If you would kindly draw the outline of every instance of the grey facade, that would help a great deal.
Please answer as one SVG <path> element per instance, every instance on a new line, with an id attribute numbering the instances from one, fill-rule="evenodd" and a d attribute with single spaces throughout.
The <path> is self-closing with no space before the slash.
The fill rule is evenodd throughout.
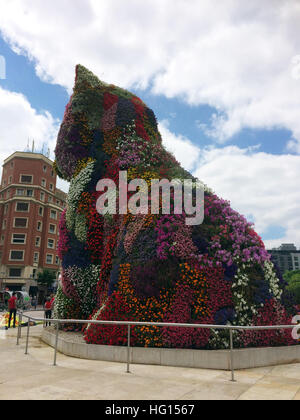
<path id="1" fill-rule="evenodd" d="M 300 270 L 300 250 L 298 250 L 294 244 L 282 244 L 279 248 L 275 248 L 268 251 L 272 256 L 274 261 L 278 266 L 283 275 L 286 271 L 291 271 Z"/>

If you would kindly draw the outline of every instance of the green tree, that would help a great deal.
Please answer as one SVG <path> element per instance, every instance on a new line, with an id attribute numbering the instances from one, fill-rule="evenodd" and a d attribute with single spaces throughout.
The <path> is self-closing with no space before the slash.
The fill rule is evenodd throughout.
<path id="1" fill-rule="evenodd" d="M 37 283 L 42 286 L 46 286 L 49 288 L 51 287 L 56 278 L 56 273 L 50 270 L 44 269 L 43 271 L 38 273 L 37 279 Z"/>
<path id="2" fill-rule="evenodd" d="M 292 293 L 295 297 L 296 303 L 300 305 L 300 270 L 296 270 L 294 271 L 288 271 L 284 274 L 284 278 L 288 283 L 287 290 Z"/>

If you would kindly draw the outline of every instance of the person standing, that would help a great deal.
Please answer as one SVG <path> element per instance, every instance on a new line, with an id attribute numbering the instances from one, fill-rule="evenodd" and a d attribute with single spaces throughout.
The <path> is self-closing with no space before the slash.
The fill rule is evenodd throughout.
<path id="1" fill-rule="evenodd" d="M 54 305 L 55 300 L 55 296 L 56 295 L 52 294 L 51 293 L 50 300 L 52 306 L 52 310 Z"/>
<path id="2" fill-rule="evenodd" d="M 16 294 L 17 293 L 13 292 L 12 296 L 8 301 L 9 318 L 8 325 L 6 328 L 6 329 L 10 328 L 10 327 L 12 316 L 14 316 L 13 327 L 14 329 L 16 325 L 16 319 L 17 303 L 17 299 Z"/>
<path id="3" fill-rule="evenodd" d="M 34 309 L 35 311 L 37 307 L 37 300 L 36 296 L 33 296 L 31 301 L 31 305 Z"/>
<path id="4" fill-rule="evenodd" d="M 52 304 L 50 298 L 47 298 L 44 306 L 45 312 L 45 318 L 47 319 L 51 319 L 52 315 Z M 46 326 L 45 324 L 46 328 L 48 325 L 51 326 L 51 324 L 50 322 L 46 322 Z"/>

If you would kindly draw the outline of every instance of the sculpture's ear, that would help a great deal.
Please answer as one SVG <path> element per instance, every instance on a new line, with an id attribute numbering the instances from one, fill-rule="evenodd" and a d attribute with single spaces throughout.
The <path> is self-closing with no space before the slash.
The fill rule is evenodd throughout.
<path id="1" fill-rule="evenodd" d="M 138 97 L 124 89 L 104 83 L 90 71 L 81 65 L 77 65 L 74 91 L 66 108 L 63 121 L 59 132 L 55 152 L 57 173 L 66 180 L 72 179 L 90 159 L 99 163 L 103 161 L 104 157 L 102 146 L 105 135 L 109 138 L 108 132 L 112 134 L 112 140 L 116 135 L 116 131 L 121 130 L 129 124 L 135 124 L 136 134 L 147 141 L 151 138 L 157 142 L 159 138 L 155 116 Z"/>
<path id="2" fill-rule="evenodd" d="M 103 97 L 105 92 L 108 88 L 108 85 L 101 81 L 90 71 L 81 65 L 76 65 L 76 74 L 74 92 L 71 101 L 71 108 L 75 120 L 84 120 L 90 130 L 96 130 L 100 129 L 102 116 L 103 116 Z"/>
<path id="3" fill-rule="evenodd" d="M 89 70 L 83 66 L 79 64 L 76 67 L 76 75 L 75 80 L 74 93 L 86 90 L 99 88 L 100 90 L 108 86 L 103 82 Z"/>
<path id="4" fill-rule="evenodd" d="M 103 99 L 104 93 L 107 89 L 107 85 L 99 80 L 96 76 L 82 65 L 77 65 L 74 91 L 66 108 L 63 120 L 58 136 L 56 149 L 55 149 L 57 173 L 65 179 L 70 180 L 76 173 L 79 161 L 84 161 L 90 158 L 90 148 L 95 135 L 95 131 L 100 130 L 103 113 Z"/>

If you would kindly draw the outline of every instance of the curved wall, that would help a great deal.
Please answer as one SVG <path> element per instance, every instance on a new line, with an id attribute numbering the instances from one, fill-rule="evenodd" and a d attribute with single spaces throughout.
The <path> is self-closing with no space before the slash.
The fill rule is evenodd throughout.
<path id="1" fill-rule="evenodd" d="M 130 363 L 137 364 L 159 365 L 181 367 L 210 369 L 223 370 L 230 370 L 230 351 L 226 350 L 203 350 L 152 348 L 146 348 L 136 347 L 130 349 Z M 294 346 L 240 349 L 234 350 L 234 369 L 245 369 L 294 363 L 300 363 L 300 345 Z M 58 339 L 58 351 L 68 356 L 86 359 L 127 363 L 127 347 L 121 346 L 111 346 L 87 344 L 82 341 L 75 335 L 71 333 L 61 333 Z M 42 338 L 43 341 L 53 347 L 55 346 L 55 335 L 51 330 L 43 329 Z"/>

